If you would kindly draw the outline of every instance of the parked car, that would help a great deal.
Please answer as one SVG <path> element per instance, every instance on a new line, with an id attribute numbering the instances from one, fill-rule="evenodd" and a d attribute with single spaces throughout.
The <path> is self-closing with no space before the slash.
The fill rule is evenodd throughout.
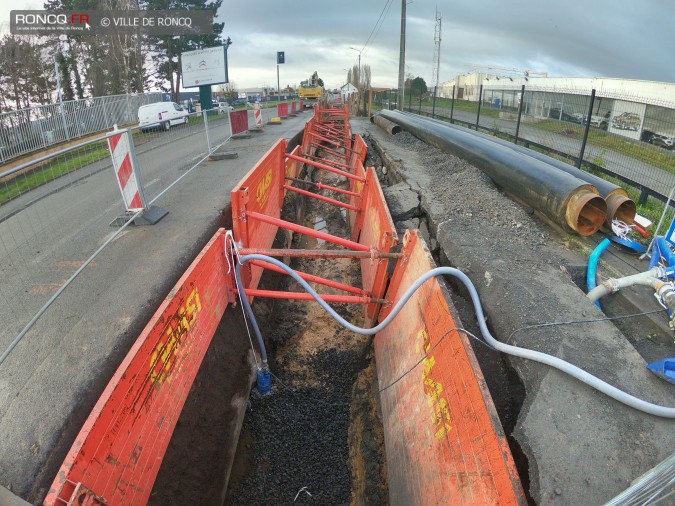
<path id="1" fill-rule="evenodd" d="M 221 102 L 218 102 L 216 107 L 217 107 L 219 113 L 225 113 L 229 111 L 233 111 L 234 107 L 229 103 L 224 101 L 219 101 Z"/>
<path id="2" fill-rule="evenodd" d="M 590 125 L 594 127 L 599 128 L 603 130 L 607 130 L 608 128 L 608 118 L 607 118 L 603 116 L 596 115 L 592 115 L 591 118 Z"/>
<path id="3" fill-rule="evenodd" d="M 575 114 L 569 113 L 563 109 L 561 113 L 560 107 L 549 108 L 549 117 L 554 119 L 558 119 L 562 121 L 571 122 L 579 122 Z"/>
<path id="4" fill-rule="evenodd" d="M 650 143 L 654 145 L 659 146 L 666 149 L 672 150 L 674 146 L 675 142 L 675 137 L 657 133 L 652 136 Z"/>
<path id="5" fill-rule="evenodd" d="M 145 132 L 154 129 L 158 129 L 169 130 L 171 126 L 188 123 L 189 120 L 188 113 L 185 109 L 176 103 L 172 102 L 157 102 L 139 107 L 138 114 L 138 123 L 141 131 Z"/>

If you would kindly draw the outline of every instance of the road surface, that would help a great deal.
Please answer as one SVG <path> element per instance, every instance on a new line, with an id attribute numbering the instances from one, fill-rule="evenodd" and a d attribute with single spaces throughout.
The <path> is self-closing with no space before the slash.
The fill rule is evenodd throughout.
<path id="1" fill-rule="evenodd" d="M 230 190 L 279 137 L 291 138 L 303 128 L 311 113 L 307 112 L 244 140 L 230 140 L 226 148 L 238 151 L 239 159 L 203 163 L 155 203 L 170 212 L 157 226 L 127 227 L 42 316 L 0 368 L 0 484 L 32 502 L 43 498 L 74 438 L 108 380 L 142 328 L 189 263 L 222 222 L 222 212 L 230 200 Z M 125 209 L 107 158 L 50 183 L 0 207 L 0 273 L 3 279 L 0 295 L 0 314 L 5 324 L 0 337 L 0 349 L 4 349 L 37 310 L 96 248 L 115 232 L 108 224 Z M 138 157 L 148 196 L 151 200 L 207 152 L 202 129 L 189 125 L 150 135 L 149 140 L 138 147 Z M 228 137 L 224 118 L 210 122 L 212 139 Z"/>

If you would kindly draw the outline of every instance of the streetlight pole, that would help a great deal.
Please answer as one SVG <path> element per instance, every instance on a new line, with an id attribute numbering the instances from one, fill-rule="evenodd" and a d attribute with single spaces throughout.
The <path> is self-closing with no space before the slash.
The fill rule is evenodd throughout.
<path id="1" fill-rule="evenodd" d="M 57 59 L 55 57 L 55 69 L 57 84 L 57 96 L 60 107 L 65 137 L 66 135 L 66 140 L 70 140 L 70 136 L 68 131 L 64 108 L 63 104 L 61 82 L 60 71 Z"/>

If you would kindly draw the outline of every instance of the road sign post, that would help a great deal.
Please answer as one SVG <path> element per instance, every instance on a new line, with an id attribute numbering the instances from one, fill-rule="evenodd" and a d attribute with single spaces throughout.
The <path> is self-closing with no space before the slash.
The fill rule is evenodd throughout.
<path id="1" fill-rule="evenodd" d="M 280 102 L 280 88 L 279 69 L 279 65 L 285 63 L 285 52 L 283 51 L 278 51 L 277 54 L 277 89 L 278 105 Z"/>

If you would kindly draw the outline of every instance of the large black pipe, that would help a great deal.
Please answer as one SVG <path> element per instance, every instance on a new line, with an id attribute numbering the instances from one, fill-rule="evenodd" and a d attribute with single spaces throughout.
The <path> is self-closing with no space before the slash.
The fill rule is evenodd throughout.
<path id="1" fill-rule="evenodd" d="M 371 122 L 373 122 L 378 126 L 387 132 L 388 134 L 393 135 L 400 133 L 402 130 L 400 126 L 393 122 L 387 119 L 380 115 L 376 115 L 371 117 Z"/>
<path id="2" fill-rule="evenodd" d="M 606 204 L 594 186 L 533 157 L 479 137 L 472 133 L 448 127 L 444 124 L 418 116 L 404 114 L 397 111 L 381 111 L 384 117 L 396 123 L 420 139 L 442 150 L 467 160 L 486 173 L 497 185 L 516 198 L 538 210 L 558 224 L 586 236 L 595 233 L 605 221 L 607 209 Z"/>
<path id="3" fill-rule="evenodd" d="M 476 136 L 499 144 L 520 153 L 526 154 L 551 165 L 571 175 L 589 183 L 596 187 L 607 204 L 607 224 L 611 226 L 612 219 L 617 219 L 629 224 L 633 224 L 636 213 L 636 204 L 629 196 L 625 189 L 608 181 L 562 161 L 544 154 L 499 138 L 469 129 L 449 124 L 440 120 L 427 118 L 429 120 L 453 129 L 467 131 Z"/>

